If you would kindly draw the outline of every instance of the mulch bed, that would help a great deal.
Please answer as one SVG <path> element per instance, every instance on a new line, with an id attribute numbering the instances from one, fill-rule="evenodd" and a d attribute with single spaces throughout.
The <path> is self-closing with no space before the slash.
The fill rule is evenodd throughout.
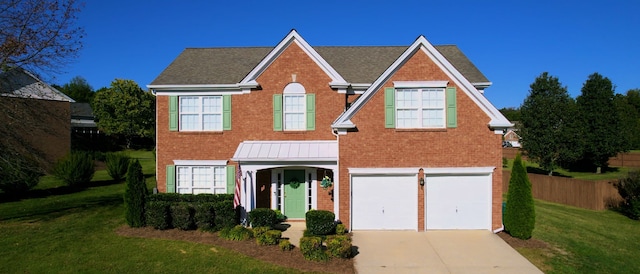
<path id="1" fill-rule="evenodd" d="M 281 251 L 278 246 L 260 246 L 256 244 L 255 240 L 239 241 L 231 241 L 219 238 L 217 233 L 211 233 L 199 231 L 182 231 L 177 229 L 165 230 L 157 230 L 149 227 L 141 228 L 133 228 L 123 225 L 115 230 L 118 235 L 129 237 L 153 238 L 186 241 L 223 247 L 266 262 L 285 267 L 311 272 L 346 273 L 355 273 L 355 271 L 352 259 L 343 259 L 333 258 L 329 261 L 325 262 L 316 262 L 305 260 L 300 251 L 297 247 L 290 251 Z"/>
<path id="2" fill-rule="evenodd" d="M 513 237 L 504 231 L 497 234 L 500 238 L 501 238 L 508 244 L 515 249 L 516 248 L 522 247 L 527 248 L 531 248 L 544 249 L 549 247 L 549 246 L 546 242 L 536 239 L 530 238 L 532 239 L 524 240 Z"/>

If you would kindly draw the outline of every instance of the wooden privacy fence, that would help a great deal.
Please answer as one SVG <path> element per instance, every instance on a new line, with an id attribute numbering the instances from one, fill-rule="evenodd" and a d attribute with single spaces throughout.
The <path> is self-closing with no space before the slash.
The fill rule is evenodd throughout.
<path id="1" fill-rule="evenodd" d="M 536 174 L 529 173 L 528 176 L 531 182 L 533 195 L 534 198 L 557 203 L 588 209 L 595 210 L 604 210 L 613 205 L 617 205 L 622 199 L 611 181 L 592 181 Z M 503 174 L 503 191 L 507 194 L 510 176 L 510 172 L 505 171 Z"/>

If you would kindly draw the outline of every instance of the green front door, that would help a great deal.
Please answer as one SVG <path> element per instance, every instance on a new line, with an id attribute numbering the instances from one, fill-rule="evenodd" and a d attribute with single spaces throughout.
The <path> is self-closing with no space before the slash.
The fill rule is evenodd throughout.
<path id="1" fill-rule="evenodd" d="M 283 214 L 290 218 L 305 218 L 306 209 L 305 206 L 305 192 L 306 188 L 305 179 L 305 170 L 284 170 L 284 210 Z M 299 186 L 297 188 L 291 187 L 293 186 L 289 183 L 293 180 L 300 182 Z"/>

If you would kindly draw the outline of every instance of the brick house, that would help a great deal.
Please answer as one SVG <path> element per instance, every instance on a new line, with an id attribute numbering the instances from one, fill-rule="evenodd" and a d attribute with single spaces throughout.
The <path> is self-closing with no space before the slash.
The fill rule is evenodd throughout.
<path id="1" fill-rule="evenodd" d="M 24 155 L 38 163 L 41 168 L 46 171 L 53 167 L 55 162 L 70 152 L 71 144 L 71 123 L 70 104 L 74 100 L 42 81 L 31 73 L 20 68 L 16 68 L 0 74 L 0 119 L 2 123 L 0 125 L 1 147 L 10 147 L 17 153 Z"/>
<path id="2" fill-rule="evenodd" d="M 306 211 L 316 209 L 333 211 L 338 219 L 354 230 L 385 229 L 421 230 L 430 229 L 476 229 L 497 230 L 501 228 L 502 179 L 501 134 L 511 124 L 481 93 L 491 84 L 455 45 L 433 46 L 421 35 L 409 47 L 383 46 L 312 47 L 293 29 L 276 47 L 208 48 L 187 48 L 148 86 L 157 97 L 157 187 L 160 192 L 197 193 L 234 193 L 235 174 L 241 174 L 241 205 L 247 210 L 264 207 L 281 210 L 290 219 L 303 219 Z"/>

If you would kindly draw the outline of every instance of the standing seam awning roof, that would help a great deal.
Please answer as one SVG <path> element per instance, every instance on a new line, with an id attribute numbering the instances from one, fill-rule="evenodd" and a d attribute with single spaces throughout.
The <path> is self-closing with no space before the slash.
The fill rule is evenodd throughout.
<path id="1" fill-rule="evenodd" d="M 268 161 L 337 161 L 338 151 L 338 146 L 337 141 L 245 141 L 240 143 L 232 159 L 234 161 L 238 162 L 259 161 L 263 162 Z"/>

